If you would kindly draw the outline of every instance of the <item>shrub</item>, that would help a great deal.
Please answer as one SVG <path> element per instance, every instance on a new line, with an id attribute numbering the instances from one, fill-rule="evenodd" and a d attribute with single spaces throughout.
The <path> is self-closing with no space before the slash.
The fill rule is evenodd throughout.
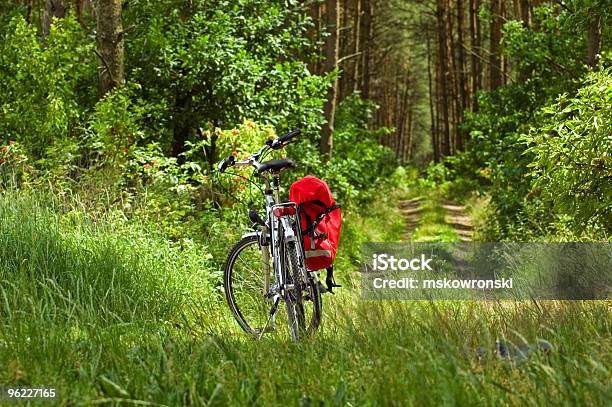
<path id="1" fill-rule="evenodd" d="M 529 144 L 527 151 L 535 157 L 531 164 L 532 192 L 551 204 L 557 214 L 569 216 L 575 219 L 574 228 L 580 230 L 590 225 L 599 225 L 608 233 L 612 232 L 612 68 L 598 72 L 589 74 L 584 81 L 584 85 L 574 97 L 566 94 L 559 97 L 556 102 L 543 109 L 544 123 L 531 131 L 522 139 Z"/>
<path id="2" fill-rule="evenodd" d="M 12 139 L 21 142 L 28 153 L 34 159 L 40 158 L 56 142 L 71 137 L 76 137 L 80 131 L 83 115 L 95 103 L 96 91 L 96 65 L 93 50 L 94 45 L 87 37 L 77 21 L 72 17 L 61 20 L 52 29 L 44 48 L 39 40 L 35 28 L 24 20 L 20 15 L 12 19 L 6 32 L 0 40 L 0 111 L 3 115 L 0 125 L 0 140 Z"/>

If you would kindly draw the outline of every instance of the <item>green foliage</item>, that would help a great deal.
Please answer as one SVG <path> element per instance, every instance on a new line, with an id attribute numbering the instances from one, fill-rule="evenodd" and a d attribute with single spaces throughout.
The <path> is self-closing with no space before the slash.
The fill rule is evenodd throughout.
<path id="1" fill-rule="evenodd" d="M 604 22 L 609 17 L 604 10 L 597 10 L 596 2 L 574 1 L 564 10 L 551 5 L 535 8 L 532 23 L 528 29 L 520 22 L 511 21 L 504 24 L 503 53 L 517 69 L 515 80 L 507 86 L 479 94 L 477 111 L 466 115 L 463 127 L 470 136 L 466 151 L 447 159 L 445 163 L 431 169 L 430 179 L 437 182 L 452 181 L 451 186 L 467 177 L 467 185 L 477 184 L 476 191 L 489 195 L 492 210 L 483 237 L 488 240 L 510 239 L 522 241 L 561 235 L 572 229 L 574 238 L 582 239 L 586 234 L 596 239 L 610 233 L 609 224 L 604 219 L 608 216 L 609 194 L 604 186 L 607 174 L 591 167 L 605 158 L 605 139 L 596 128 L 600 124 L 592 119 L 606 116 L 605 82 L 599 82 L 600 88 L 582 79 L 587 71 L 584 61 L 586 27 L 595 13 L 600 13 Z M 578 184 L 587 189 L 593 188 L 588 197 L 579 192 Z M 572 168 L 568 162 L 581 163 Z M 610 34 L 604 29 L 604 39 Z M 521 134 L 530 134 L 526 139 Z M 566 95 L 557 100 L 560 94 Z"/>
<path id="2" fill-rule="evenodd" d="M 230 128 L 251 117 L 279 128 L 302 127 L 312 136 L 321 128 L 323 99 L 328 81 L 323 77 L 309 75 L 303 58 L 309 58 L 309 42 L 305 35 L 310 21 L 303 16 L 303 10 L 298 1 L 200 1 L 189 3 L 166 0 L 161 2 L 135 1 L 125 10 L 125 24 L 136 27 L 127 48 L 129 80 L 142 84 L 141 97 L 158 108 L 150 118 L 150 127 L 164 130 L 151 136 L 154 141 L 169 140 L 160 138 L 164 133 L 180 137 L 193 137 L 198 126 L 213 129 L 217 127 Z"/>
<path id="3" fill-rule="evenodd" d="M 550 203 L 557 213 L 575 218 L 574 228 L 583 229 L 590 225 L 599 225 L 608 232 L 612 232 L 612 69 L 589 74 L 575 96 L 563 95 L 553 104 L 543 109 L 543 124 L 534 129 L 523 138 L 529 145 L 528 151 L 535 159 L 530 163 L 533 191 L 541 195 L 543 200 Z"/>
<path id="4" fill-rule="evenodd" d="M 605 44 L 612 33 L 610 26 L 610 22 L 612 19 L 612 12 L 610 8 L 609 0 L 568 0 L 566 4 L 567 10 L 572 11 L 565 14 L 566 19 L 565 24 L 567 27 L 580 35 L 586 32 L 589 26 L 593 21 L 594 18 L 599 18 L 601 22 L 602 33 Z"/>
<path id="5" fill-rule="evenodd" d="M 232 153 L 241 156 L 254 151 L 275 133 L 274 128 L 300 127 L 306 132 L 295 152 L 304 153 L 304 170 L 311 168 L 320 176 L 324 167 L 318 157 L 316 132 L 321 128 L 323 99 L 330 78 L 311 75 L 305 66 L 314 51 L 305 31 L 312 25 L 299 1 L 269 1 L 183 2 L 168 0 L 160 2 L 135 1 L 125 6 L 123 15 L 126 43 L 126 84 L 97 100 L 97 79 L 94 35 L 71 16 L 54 21 L 48 38 L 41 38 L 33 24 L 28 24 L 15 6 L 1 18 L 10 24 L 0 30 L 0 77 L 0 144 L 8 146 L 0 164 L 3 186 L 10 184 L 25 188 L 51 184 L 61 194 L 80 193 L 93 213 L 104 212 L 108 206 L 122 211 L 126 217 L 156 222 L 174 240 L 192 235 L 200 239 L 227 228 L 226 222 L 235 222 L 236 210 L 234 197 L 246 206 L 260 201 L 258 190 L 240 178 L 218 176 L 213 167 L 219 159 Z M 181 156 L 168 156 L 177 141 L 185 144 Z M 352 197 L 358 194 L 345 178 L 341 194 L 350 189 Z"/>
<path id="6" fill-rule="evenodd" d="M 9 139 L 21 141 L 34 161 L 47 158 L 44 171 L 59 173 L 48 166 L 50 150 L 56 140 L 81 144 L 85 132 L 87 141 L 76 160 L 85 166 L 116 155 L 134 144 L 158 143 L 166 155 L 173 144 L 183 145 L 186 140 L 197 141 L 196 130 L 201 127 L 212 132 L 218 127 L 232 128 L 250 117 L 279 128 L 302 127 L 312 138 L 321 127 L 323 99 L 329 81 L 326 77 L 310 75 L 305 65 L 311 54 L 311 45 L 305 34 L 311 24 L 298 1 L 222 2 L 200 1 L 189 3 L 168 0 L 154 3 L 136 0 L 125 7 L 123 17 L 126 28 L 126 73 L 128 84 L 96 103 L 97 77 L 94 38 L 72 16 L 54 21 L 49 38 L 41 39 L 34 27 L 17 14 L 5 29 L 0 30 L 0 74 L 3 78 L 0 88 L 0 139 L 6 143 Z M 210 149 L 209 165 L 219 158 L 214 147 Z"/>
<path id="7" fill-rule="evenodd" d="M 392 174 L 397 165 L 393 151 L 379 143 L 380 139 L 391 133 L 387 127 L 369 131 L 367 124 L 375 107 L 371 103 L 362 99 L 356 94 L 343 100 L 338 107 L 334 135 L 334 159 L 328 162 L 322 162 L 317 150 L 319 146 L 308 143 L 302 144 L 296 155 L 300 157 L 298 162 L 306 167 L 306 172 L 324 178 L 330 185 L 338 200 L 346 205 L 350 202 L 360 203 L 376 198 L 378 189 L 392 181 Z"/>
<path id="8" fill-rule="evenodd" d="M 144 118 L 148 112 L 143 103 L 135 98 L 134 94 L 140 87 L 134 84 L 130 84 L 110 92 L 96 104 L 87 126 L 87 145 L 90 154 L 96 155 L 100 158 L 107 156 L 113 156 L 135 144 L 141 144 L 144 139 L 143 124 Z"/>
<path id="9" fill-rule="evenodd" d="M 503 52 L 516 66 L 518 74 L 519 84 L 529 90 L 521 95 L 526 106 L 537 106 L 552 95 L 568 89 L 584 71 L 584 57 L 586 50 L 584 28 L 578 31 L 570 21 L 574 16 L 565 10 L 561 11 L 555 7 L 547 6 L 541 6 L 534 9 L 532 24 L 530 28 L 525 27 L 521 21 L 508 21 L 503 28 Z"/>
<path id="10" fill-rule="evenodd" d="M 96 84 L 95 56 L 93 52 L 93 43 L 83 32 L 76 19 L 70 17 L 62 20 L 52 28 L 45 47 L 41 45 L 35 29 L 19 16 L 12 19 L 0 42 L 0 109 L 0 139 L 13 139 L 23 143 L 35 159 L 43 156 L 45 152 L 55 141 L 77 136 L 81 130 L 80 126 L 82 117 L 95 100 Z"/>
<path id="11" fill-rule="evenodd" d="M 28 162 L 28 157 L 25 155 L 21 144 L 17 143 L 14 140 L 10 140 L 7 145 L 0 146 L 0 187 L 9 188 L 18 187 L 29 180 L 31 173 L 31 167 Z"/>

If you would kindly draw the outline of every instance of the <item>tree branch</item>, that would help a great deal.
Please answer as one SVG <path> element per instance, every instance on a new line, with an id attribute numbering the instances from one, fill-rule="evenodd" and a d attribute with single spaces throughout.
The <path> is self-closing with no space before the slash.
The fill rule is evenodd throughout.
<path id="1" fill-rule="evenodd" d="M 108 73 L 110 78 L 113 83 L 116 83 L 112 70 L 111 70 L 109 65 L 105 58 L 95 49 L 94 48 L 94 52 L 97 56 L 103 63 L 105 66 L 106 70 Z"/>
<path id="2" fill-rule="evenodd" d="M 362 54 L 362 52 L 358 52 L 353 54 L 352 54 L 345 56 L 344 56 L 338 60 L 336 65 L 338 66 L 339 65 L 343 62 L 350 59 L 360 55 Z"/>

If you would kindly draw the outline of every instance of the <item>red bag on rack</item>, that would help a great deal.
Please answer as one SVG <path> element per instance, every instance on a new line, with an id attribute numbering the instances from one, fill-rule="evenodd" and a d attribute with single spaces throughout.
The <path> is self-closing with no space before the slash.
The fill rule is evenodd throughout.
<path id="1" fill-rule="evenodd" d="M 305 254 L 305 262 L 308 269 L 313 270 L 326 269 L 332 265 L 338 248 L 341 228 L 341 213 L 340 206 L 336 203 L 326 182 L 313 176 L 306 176 L 292 184 L 290 188 L 290 200 L 298 205 L 298 213 L 301 225 Z"/>

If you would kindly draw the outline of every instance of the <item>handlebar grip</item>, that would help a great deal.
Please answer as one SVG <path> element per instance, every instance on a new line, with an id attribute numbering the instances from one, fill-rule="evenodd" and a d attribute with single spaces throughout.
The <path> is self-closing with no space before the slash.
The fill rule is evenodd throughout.
<path id="1" fill-rule="evenodd" d="M 300 135 L 301 133 L 301 129 L 297 128 L 290 131 L 290 132 L 278 138 L 278 140 L 280 143 L 284 143 L 288 141 L 294 137 Z"/>
<path id="2" fill-rule="evenodd" d="M 227 168 L 232 166 L 235 162 L 235 157 L 232 155 L 230 155 L 219 163 L 218 168 L 219 172 L 223 173 Z"/>

